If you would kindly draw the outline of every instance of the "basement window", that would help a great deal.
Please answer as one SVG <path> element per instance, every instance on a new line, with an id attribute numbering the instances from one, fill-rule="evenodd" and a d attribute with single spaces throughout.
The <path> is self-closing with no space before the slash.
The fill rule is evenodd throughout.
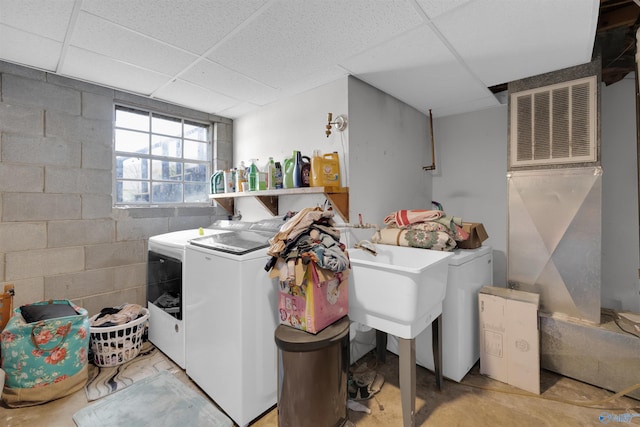
<path id="1" fill-rule="evenodd" d="M 208 204 L 208 183 L 211 172 L 212 156 L 212 125 L 191 120 L 125 106 L 115 105 L 114 143 L 115 163 L 115 205 L 167 205 Z"/>

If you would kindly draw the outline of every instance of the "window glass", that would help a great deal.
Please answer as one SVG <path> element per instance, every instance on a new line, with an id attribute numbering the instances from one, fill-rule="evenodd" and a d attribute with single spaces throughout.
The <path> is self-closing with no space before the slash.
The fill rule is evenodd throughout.
<path id="1" fill-rule="evenodd" d="M 208 185 L 201 183 L 185 183 L 184 188 L 185 193 L 184 197 L 186 202 L 195 203 L 204 202 L 208 202 L 208 196 L 205 195 L 208 193 Z"/>
<path id="2" fill-rule="evenodd" d="M 132 181 L 122 180 L 118 182 L 118 186 L 120 187 L 118 192 L 119 196 L 122 200 L 121 201 L 125 203 L 132 203 L 149 202 L 149 185 L 147 181 Z"/>
<path id="3" fill-rule="evenodd" d="M 209 141 L 209 129 L 204 127 L 200 124 L 185 121 L 184 128 L 184 137 L 190 139 L 205 142 Z"/>
<path id="4" fill-rule="evenodd" d="M 149 179 L 149 160 L 147 159 L 136 157 L 131 157 L 117 156 L 116 164 L 119 165 L 116 174 L 117 178 L 132 179 Z"/>
<path id="5" fill-rule="evenodd" d="M 184 163 L 184 171 L 185 169 L 184 177 L 184 181 L 195 182 L 208 182 L 208 172 L 205 166 L 201 164 L 193 163 Z"/>
<path id="6" fill-rule="evenodd" d="M 178 203 L 182 202 L 182 184 L 166 182 L 160 183 L 154 183 L 152 197 L 155 203 Z"/>
<path id="7" fill-rule="evenodd" d="M 152 154 L 156 156 L 171 157 L 182 157 L 182 140 L 178 138 L 173 138 L 162 136 L 156 135 L 152 135 Z"/>
<path id="8" fill-rule="evenodd" d="M 115 145 L 116 151 L 143 154 L 149 154 L 149 134 L 135 131 L 131 131 L 119 129 L 116 129 L 115 134 Z"/>
<path id="9" fill-rule="evenodd" d="M 115 110 L 114 139 L 116 204 L 170 204 L 177 205 L 187 203 L 208 204 L 209 180 L 213 155 L 211 136 L 211 124 L 198 122 L 142 110 L 135 108 L 116 105 Z"/>
<path id="10" fill-rule="evenodd" d="M 151 131 L 155 134 L 160 134 L 172 136 L 182 137 L 182 122 L 180 119 L 161 116 L 154 114 L 152 117 L 152 127 Z"/>
<path id="11" fill-rule="evenodd" d="M 177 162 L 162 160 L 152 160 L 152 180 L 182 180 L 182 162 Z"/>
<path id="12" fill-rule="evenodd" d="M 116 122 L 115 124 L 117 128 L 121 128 L 137 130 L 149 132 L 150 127 L 149 114 L 150 113 L 123 107 L 116 109 Z"/>
<path id="13" fill-rule="evenodd" d="M 185 140 L 184 143 L 184 159 L 202 160 L 206 160 L 208 153 L 208 144 L 200 142 L 195 141 Z"/>

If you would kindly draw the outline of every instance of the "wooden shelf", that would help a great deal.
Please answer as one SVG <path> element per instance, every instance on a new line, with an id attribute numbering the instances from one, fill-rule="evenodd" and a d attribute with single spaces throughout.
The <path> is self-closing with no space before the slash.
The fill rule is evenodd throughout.
<path id="1" fill-rule="evenodd" d="M 234 199 L 244 197 L 254 197 L 274 216 L 278 215 L 279 196 L 296 195 L 301 195 L 324 194 L 338 214 L 342 217 L 345 222 L 349 222 L 349 189 L 346 187 L 303 187 L 297 188 L 270 190 L 213 194 L 209 194 L 209 198 L 214 200 L 228 212 L 233 215 L 234 211 Z"/>

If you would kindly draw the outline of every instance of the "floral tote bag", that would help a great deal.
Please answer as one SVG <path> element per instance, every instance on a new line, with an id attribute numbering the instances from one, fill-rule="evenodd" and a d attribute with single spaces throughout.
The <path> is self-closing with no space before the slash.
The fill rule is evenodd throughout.
<path id="1" fill-rule="evenodd" d="M 88 371 L 87 362 L 90 334 L 90 327 L 87 310 L 74 304 L 67 300 L 49 300 L 35 303 L 16 308 L 13 315 L 0 335 L 1 366 L 6 376 L 1 399 L 9 406 L 15 407 L 35 405 L 62 397 L 81 389 L 86 384 Z"/>

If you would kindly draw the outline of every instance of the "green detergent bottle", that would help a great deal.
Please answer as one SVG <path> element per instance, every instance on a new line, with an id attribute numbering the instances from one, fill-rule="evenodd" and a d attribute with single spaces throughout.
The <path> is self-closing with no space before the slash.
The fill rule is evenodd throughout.
<path id="1" fill-rule="evenodd" d="M 290 157 L 283 160 L 284 173 L 283 171 L 283 188 L 294 188 L 294 177 L 295 161 L 295 157 Z"/>
<path id="2" fill-rule="evenodd" d="M 211 190 L 211 194 L 217 194 L 225 192 L 224 171 L 216 171 L 211 177 L 211 183 L 210 181 Z"/>
<path id="3" fill-rule="evenodd" d="M 259 189 L 259 171 L 257 166 L 256 165 L 257 159 L 251 159 L 251 164 L 249 168 L 249 176 L 248 180 L 249 184 L 249 190 L 252 191 L 258 191 Z"/>

